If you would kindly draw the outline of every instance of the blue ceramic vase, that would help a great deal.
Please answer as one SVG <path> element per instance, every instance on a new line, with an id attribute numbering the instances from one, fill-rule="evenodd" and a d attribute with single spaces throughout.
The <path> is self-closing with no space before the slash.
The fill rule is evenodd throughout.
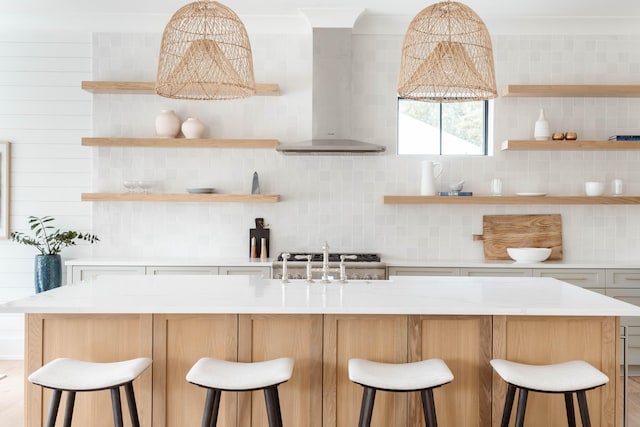
<path id="1" fill-rule="evenodd" d="M 61 255 L 37 255 L 35 258 L 35 292 L 38 293 L 56 288 L 61 286 Z"/>

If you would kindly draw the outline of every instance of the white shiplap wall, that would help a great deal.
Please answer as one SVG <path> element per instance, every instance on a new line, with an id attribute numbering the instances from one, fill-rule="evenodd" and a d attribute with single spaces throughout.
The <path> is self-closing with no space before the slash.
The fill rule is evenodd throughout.
<path id="1" fill-rule="evenodd" d="M 80 203 L 80 192 L 90 189 L 91 173 L 91 156 L 89 150 L 80 146 L 80 137 L 91 134 L 91 95 L 80 90 L 80 81 L 91 79 L 91 33 L 22 33 L 0 34 L 0 139 L 12 142 L 11 171 L 11 205 L 10 214 L 11 230 L 27 231 L 27 217 L 49 215 L 57 219 L 56 224 L 62 229 L 91 230 L 91 205 Z M 0 241 L 0 302 L 33 294 L 33 260 L 36 250 L 7 241 Z M 23 315 L 0 315 L 0 359 L 23 358 Z M 64 258 L 91 255 L 89 245 L 66 249 L 62 254 Z"/>

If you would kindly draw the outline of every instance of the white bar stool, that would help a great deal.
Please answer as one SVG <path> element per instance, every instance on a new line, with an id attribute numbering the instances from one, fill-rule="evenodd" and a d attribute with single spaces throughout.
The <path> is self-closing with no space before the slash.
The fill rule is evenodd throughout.
<path id="1" fill-rule="evenodd" d="M 443 360 L 437 359 L 430 359 L 417 362 L 396 364 L 375 362 L 363 359 L 350 359 L 348 363 L 349 377 L 351 381 L 364 387 L 360 417 L 358 427 L 370 427 L 376 390 L 396 392 L 405 392 L 420 391 L 426 427 L 437 427 L 437 420 L 433 395 L 433 389 L 453 381 L 454 376 Z"/>
<path id="2" fill-rule="evenodd" d="M 152 358 L 139 358 L 118 362 L 102 363 L 83 361 L 66 358 L 58 358 L 46 364 L 31 374 L 27 379 L 32 383 L 53 390 L 46 426 L 51 427 L 55 425 L 61 397 L 63 391 L 67 392 L 64 421 L 64 427 L 70 427 L 71 425 L 76 392 L 88 392 L 109 389 L 111 393 L 114 422 L 115 427 L 124 427 L 120 395 L 120 386 L 124 387 L 126 394 L 132 426 L 139 427 L 139 421 L 132 382 L 152 364 Z"/>
<path id="3" fill-rule="evenodd" d="M 495 359 L 490 362 L 496 372 L 508 385 L 501 427 L 507 427 L 510 418 L 516 390 L 519 389 L 518 405 L 516 415 L 516 427 L 522 427 L 524 423 L 528 391 L 548 393 L 564 393 L 568 426 L 576 427 L 573 398 L 573 393 L 576 394 L 583 427 L 591 427 L 585 391 L 599 387 L 607 383 L 609 379 L 606 375 L 588 363 L 580 360 L 548 365 L 530 365 L 499 359 Z"/>
<path id="4" fill-rule="evenodd" d="M 287 381 L 291 378 L 294 362 L 293 358 L 280 358 L 267 361 L 248 363 L 234 362 L 209 358 L 200 358 L 186 375 L 186 380 L 191 383 L 207 389 L 207 394 L 202 421 L 202 427 L 215 427 L 217 422 L 221 391 L 230 391 L 234 392 L 264 390 L 269 427 L 282 427 L 282 420 L 278 392 L 278 385 Z"/>

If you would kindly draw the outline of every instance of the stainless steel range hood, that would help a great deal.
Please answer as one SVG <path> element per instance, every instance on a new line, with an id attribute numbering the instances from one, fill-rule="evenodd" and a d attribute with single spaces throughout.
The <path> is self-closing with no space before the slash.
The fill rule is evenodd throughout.
<path id="1" fill-rule="evenodd" d="M 351 39 L 352 33 L 351 28 L 313 28 L 313 54 L 312 117 L 312 139 L 295 143 L 281 144 L 275 149 L 284 154 L 372 154 L 384 152 L 387 147 L 351 139 L 351 119 L 352 103 L 351 99 L 352 85 L 351 77 L 352 73 L 351 59 L 352 55 Z"/>

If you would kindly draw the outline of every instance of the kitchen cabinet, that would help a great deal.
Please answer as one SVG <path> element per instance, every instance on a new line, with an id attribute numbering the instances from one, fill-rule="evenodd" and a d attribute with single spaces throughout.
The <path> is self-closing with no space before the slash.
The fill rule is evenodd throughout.
<path id="1" fill-rule="evenodd" d="M 219 268 L 219 275 L 243 275 L 258 276 L 265 279 L 271 279 L 271 267 L 254 267 L 248 266 L 244 267 L 240 266 L 237 267 L 221 266 Z"/>
<path id="2" fill-rule="evenodd" d="M 257 276 L 268 279 L 271 278 L 271 267 L 267 266 L 199 265 L 181 265 L 177 266 L 165 265 L 151 265 L 111 265 L 107 266 L 97 265 L 73 265 L 67 267 L 67 281 L 69 284 L 91 279 L 93 277 L 101 275 L 129 275 L 134 274 L 145 275 L 250 275 Z"/>
<path id="3" fill-rule="evenodd" d="M 155 81 L 151 82 L 147 81 L 140 82 L 128 81 L 81 81 L 81 88 L 86 91 L 93 93 L 102 94 L 106 93 L 109 94 L 156 94 L 155 87 Z M 280 95 L 280 89 L 278 84 L 264 83 L 255 83 L 256 95 L 261 96 L 276 96 Z"/>
<path id="4" fill-rule="evenodd" d="M 460 275 L 463 276 L 490 277 L 532 277 L 532 269 L 528 268 L 460 268 Z"/>
<path id="5" fill-rule="evenodd" d="M 67 279 L 68 283 L 77 283 L 81 281 L 86 281 L 96 276 L 103 275 L 129 275 L 134 274 L 145 275 L 145 266 L 73 266 L 67 268 Z"/>
<path id="6" fill-rule="evenodd" d="M 640 196 L 519 196 L 515 195 L 511 196 L 426 196 L 401 195 L 384 195 L 384 204 L 472 204 L 485 205 L 489 204 L 496 205 L 584 205 L 588 204 L 593 205 L 631 205 L 640 204 Z"/>
<path id="7" fill-rule="evenodd" d="M 605 269 L 573 269 L 560 268 L 556 269 L 533 269 L 533 277 L 551 277 L 603 294 L 605 293 L 606 283 L 606 278 Z"/>
<path id="8" fill-rule="evenodd" d="M 396 276 L 460 276 L 460 268 L 454 267 L 388 267 L 387 277 Z"/>

